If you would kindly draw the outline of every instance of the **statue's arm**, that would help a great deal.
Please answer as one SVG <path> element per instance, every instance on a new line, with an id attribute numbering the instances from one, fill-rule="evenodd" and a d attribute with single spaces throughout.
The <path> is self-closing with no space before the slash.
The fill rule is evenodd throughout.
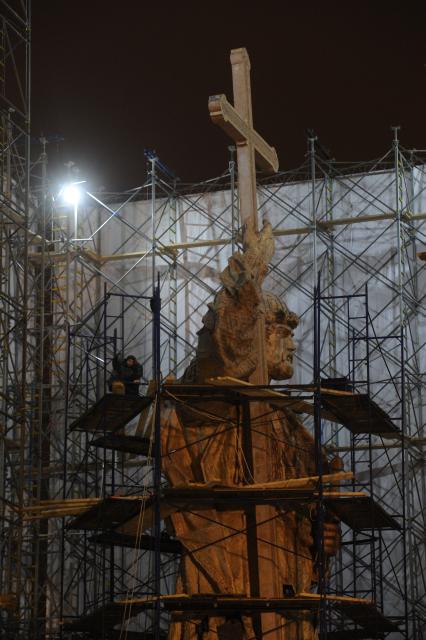
<path id="1" fill-rule="evenodd" d="M 244 294 L 251 293 L 259 304 L 262 285 L 268 271 L 268 265 L 274 253 L 274 241 L 272 227 L 268 220 L 264 219 L 262 229 L 258 232 L 248 225 L 243 228 L 243 235 L 244 251 L 235 253 L 230 258 L 227 266 L 221 275 L 221 281 L 228 294 L 236 301 L 244 302 Z"/>
<path id="2" fill-rule="evenodd" d="M 294 434 L 297 434 L 297 443 L 299 450 L 299 464 L 303 464 L 302 475 L 317 475 L 315 463 L 315 441 L 312 435 L 305 427 L 297 415 L 291 411 L 287 411 L 287 415 L 290 426 Z M 330 557 L 337 555 L 341 544 L 341 533 L 339 520 L 326 508 L 324 515 L 323 528 L 322 534 L 323 538 L 323 545 L 325 556 Z M 314 504 L 311 510 L 311 533 L 314 543 L 313 550 L 315 557 L 318 552 L 317 545 L 317 510 Z M 328 474 L 333 472 L 324 450 L 323 453 L 323 472 Z"/>

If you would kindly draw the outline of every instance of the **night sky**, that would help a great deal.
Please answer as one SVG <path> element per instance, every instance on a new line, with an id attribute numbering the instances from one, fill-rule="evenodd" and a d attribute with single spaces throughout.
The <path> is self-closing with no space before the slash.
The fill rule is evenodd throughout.
<path id="1" fill-rule="evenodd" d="M 117 0 L 33 0 L 32 113 L 32 134 L 65 139 L 48 145 L 51 174 L 59 178 L 65 162 L 73 160 L 93 189 L 102 186 L 109 191 L 127 189 L 141 184 L 145 176 L 144 148 L 155 149 L 162 161 L 186 182 L 207 179 L 225 171 L 228 161 L 228 137 L 210 122 L 207 107 L 208 96 L 223 92 L 233 102 L 229 49 L 245 46 L 251 57 L 254 122 L 257 131 L 278 150 L 281 169 L 291 169 L 302 163 L 306 150 L 306 128 L 313 128 L 324 146 L 340 161 L 376 158 L 391 146 L 391 125 L 401 125 L 401 141 L 406 148 L 426 149 L 426 0 L 331 2 L 326 0 L 311 2 L 230 0 L 223 2 Z"/>

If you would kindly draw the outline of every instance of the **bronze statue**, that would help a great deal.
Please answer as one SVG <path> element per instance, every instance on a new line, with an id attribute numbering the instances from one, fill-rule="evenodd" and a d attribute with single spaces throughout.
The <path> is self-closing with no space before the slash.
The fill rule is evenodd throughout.
<path id="1" fill-rule="evenodd" d="M 261 291 L 274 249 L 272 228 L 265 220 L 261 233 L 245 228 L 245 251 L 232 255 L 221 277 L 222 287 L 208 308 L 199 335 L 197 351 L 181 382 L 199 384 L 219 376 L 229 376 L 248 381 L 257 366 L 255 333 L 261 324 L 265 339 L 265 349 L 269 380 L 287 380 L 293 376 L 293 330 L 298 326 L 298 317 L 272 293 Z M 191 483 L 228 486 L 250 484 L 253 480 L 242 444 L 242 425 L 236 407 L 206 398 L 193 407 L 180 403 L 170 404 L 162 410 L 162 434 L 163 470 L 171 486 L 187 486 Z M 245 513 L 242 508 L 235 511 L 197 510 L 193 509 L 172 514 L 171 521 L 174 532 L 185 548 L 176 587 L 176 593 L 196 594 L 219 593 L 253 596 L 249 570 Z M 303 514 L 270 506 L 257 508 L 257 540 L 261 581 L 260 595 L 270 596 L 313 591 L 316 581 L 316 552 L 313 534 L 315 504 Z M 251 425 L 265 434 L 264 443 L 268 464 L 259 474 L 267 482 L 315 475 L 314 440 L 292 410 L 276 410 L 264 402 L 252 416 Z M 310 640 L 317 637 L 315 618 L 306 611 L 286 617 L 275 614 L 262 615 L 263 636 L 276 640 Z M 197 620 L 180 620 L 176 616 L 172 623 L 169 637 L 173 640 L 191 640 L 201 636 L 207 640 L 227 637 L 225 619 L 209 617 L 206 627 L 197 626 Z M 338 542 L 338 525 L 328 523 L 325 527 L 324 549 L 329 556 L 335 553 Z M 239 622 L 240 636 L 248 639 L 257 636 L 251 618 L 244 615 Z"/>

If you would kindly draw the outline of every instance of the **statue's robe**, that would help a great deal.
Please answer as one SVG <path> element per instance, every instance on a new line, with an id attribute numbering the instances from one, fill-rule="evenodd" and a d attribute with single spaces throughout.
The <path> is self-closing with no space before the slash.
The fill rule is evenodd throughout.
<path id="1" fill-rule="evenodd" d="M 162 450 L 163 470 L 171 486 L 187 485 L 192 482 L 214 485 L 241 485 L 247 482 L 247 467 L 242 448 L 242 426 L 238 422 L 235 407 L 226 409 L 217 402 L 219 415 L 228 412 L 227 419 L 204 418 L 199 412 L 172 405 L 162 408 Z M 198 510 L 189 506 L 186 510 L 172 514 L 171 521 L 174 532 L 185 548 L 175 591 L 190 594 L 204 594 L 208 593 L 250 595 L 250 584 L 247 554 L 246 522 L 243 509 L 235 511 Z M 274 539 L 266 541 L 273 544 L 272 565 L 268 567 L 275 582 L 276 595 L 280 596 L 290 587 L 294 593 L 311 591 L 315 578 L 315 556 L 313 535 L 314 513 L 314 504 L 311 513 L 308 507 L 305 513 L 280 511 L 275 507 L 266 507 L 274 521 Z M 267 480 L 274 481 L 315 475 L 315 460 L 313 439 L 292 411 L 275 410 L 263 403 L 261 412 L 268 413 L 267 418 L 262 418 L 263 431 L 269 432 Z M 288 640 L 310 640 L 316 637 L 315 616 L 306 612 L 278 618 L 280 628 L 272 637 Z M 196 621 L 186 622 L 176 620 L 171 624 L 170 639 L 195 640 L 197 633 Z M 217 638 L 217 629 L 224 621 L 219 618 L 209 618 L 209 630 L 202 635 L 206 640 Z M 242 621 L 246 638 L 254 638 L 251 619 L 244 617 Z M 208 402 L 208 412 L 214 415 L 214 403 Z M 264 539 L 262 530 L 258 526 L 258 537 Z"/>
<path id="2" fill-rule="evenodd" d="M 196 356 L 186 371 L 182 382 L 200 384 L 212 377 L 228 376 L 248 381 L 259 364 L 255 346 L 258 338 L 258 320 L 270 327 L 285 324 L 291 331 L 297 324 L 298 318 L 273 296 L 263 292 L 261 287 L 273 249 L 272 229 L 268 223 L 243 253 L 234 253 L 221 276 L 223 286 L 210 304 L 199 333 Z M 215 485 L 240 485 L 252 482 L 244 455 L 242 426 L 234 407 L 204 397 L 196 408 L 179 404 L 161 407 L 163 473 L 172 487 L 193 482 Z M 191 508 L 189 504 L 185 509 L 172 515 L 170 519 L 174 532 L 185 548 L 175 592 L 190 594 L 215 594 L 251 595 L 245 516 L 243 508 L 234 511 Z M 315 580 L 315 555 L 313 533 L 315 504 L 301 512 L 280 510 L 271 505 L 256 507 L 258 549 L 260 570 L 270 581 L 267 595 L 261 588 L 260 595 L 281 597 L 289 590 L 295 593 L 310 591 Z M 252 429 L 258 428 L 266 437 L 256 439 L 256 446 L 265 446 L 266 452 L 253 451 L 255 464 L 260 460 L 267 468 L 255 469 L 256 481 L 267 482 L 315 475 L 314 441 L 292 411 L 275 410 L 266 403 L 259 403 L 253 410 Z M 312 640 L 317 637 L 315 616 L 305 611 L 286 615 L 262 614 L 262 625 L 270 630 L 264 637 L 274 640 Z M 238 634 L 224 633 L 223 619 L 208 617 L 208 631 L 194 620 L 181 619 L 175 615 L 170 631 L 169 640 L 213 640 L 238 639 Z M 255 637 L 252 619 L 243 616 L 243 634 L 247 640 Z"/>

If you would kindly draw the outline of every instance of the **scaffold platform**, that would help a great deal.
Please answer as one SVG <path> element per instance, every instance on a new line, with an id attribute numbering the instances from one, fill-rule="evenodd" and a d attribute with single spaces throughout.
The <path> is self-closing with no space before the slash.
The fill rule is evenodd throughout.
<path id="1" fill-rule="evenodd" d="M 164 385 L 163 397 L 175 399 L 191 405 L 206 401 L 236 404 L 243 402 L 265 402 L 278 409 L 288 409 L 297 413 L 314 415 L 314 405 L 312 401 L 312 395 L 316 388 L 312 385 L 290 385 L 279 390 L 271 387 L 259 387 L 240 380 L 228 377 L 212 379 L 210 384 L 197 385 L 183 384 Z M 373 400 L 366 394 L 355 393 L 346 389 L 334 389 L 328 386 L 323 386 L 319 388 L 321 396 L 321 418 L 343 425 L 355 434 L 368 434 L 381 435 L 385 437 L 396 437 L 400 436 L 400 430 L 385 411 Z M 297 391 L 300 395 L 292 395 Z"/>
<path id="2" fill-rule="evenodd" d="M 306 408 L 306 413 L 312 413 L 313 405 L 306 401 L 304 397 L 292 395 L 289 390 L 279 388 L 279 390 L 269 386 L 258 386 L 230 377 L 212 378 L 208 384 L 195 384 L 175 383 L 163 385 L 162 398 L 171 400 L 176 399 L 192 405 L 201 402 L 212 402 L 238 404 L 243 401 L 254 402 L 266 402 L 280 408 L 292 408 L 301 412 Z M 309 386 L 307 399 L 311 398 L 311 388 Z M 304 390 L 297 388 L 298 392 Z"/>
<path id="3" fill-rule="evenodd" d="M 155 537 L 147 535 L 135 536 L 130 535 L 114 531 L 109 531 L 94 536 L 89 539 L 89 542 L 101 545 L 110 546 L 117 546 L 135 549 L 148 550 L 153 551 L 155 547 Z M 160 540 L 160 552 L 163 554 L 179 554 L 183 553 L 183 548 L 181 543 L 176 539 L 162 533 Z"/>
<path id="4" fill-rule="evenodd" d="M 401 526 L 395 518 L 384 510 L 382 506 L 375 501 L 371 496 L 346 496 L 329 498 L 325 497 L 324 502 L 327 507 L 331 511 L 343 522 L 356 531 L 368 529 L 378 529 L 401 530 Z"/>
<path id="5" fill-rule="evenodd" d="M 141 437 L 133 435 L 127 435 L 113 433 L 101 437 L 91 442 L 91 446 L 137 455 L 149 456 L 152 455 L 154 449 L 154 445 L 150 438 Z"/>
<path id="6" fill-rule="evenodd" d="M 379 634 L 398 632 L 398 626 L 391 620 L 383 615 L 371 601 L 347 596 L 329 595 L 322 596 L 312 593 L 302 593 L 294 596 L 274 598 L 235 596 L 223 594 L 190 595 L 182 594 L 166 595 L 159 598 L 162 610 L 169 612 L 180 612 L 189 614 L 195 619 L 208 616 L 225 617 L 232 615 L 249 615 L 272 612 L 284 614 L 296 611 L 311 611 L 314 615 L 324 602 L 346 618 L 362 627 L 360 636 L 358 630 L 353 630 L 357 635 L 352 639 L 375 638 Z M 158 599 L 150 596 L 112 602 L 74 621 L 64 623 L 64 631 L 84 632 L 102 628 L 107 629 L 123 623 L 123 616 L 127 620 L 155 607 Z M 349 635 L 344 638 L 353 638 Z"/>
<path id="7" fill-rule="evenodd" d="M 386 412 L 380 407 L 366 394 L 356 394 L 335 396 L 333 395 L 325 394 L 321 396 L 322 404 L 329 414 L 334 414 L 336 421 L 348 428 L 353 434 L 367 434 L 380 435 L 386 437 L 396 437 L 400 434 L 400 430 L 394 423 Z"/>
<path id="8" fill-rule="evenodd" d="M 295 510 L 301 502 L 307 502 L 315 500 L 313 489 L 274 489 L 270 490 L 258 489 L 247 489 L 243 487 L 234 487 L 225 489 L 198 488 L 190 489 L 164 489 L 161 499 L 161 514 L 162 520 L 178 510 L 184 510 L 190 507 L 194 509 L 208 509 L 214 507 L 234 510 L 252 504 L 258 505 L 265 504 L 276 505 L 285 503 L 291 508 Z M 143 522 L 137 524 L 137 528 L 148 529 L 152 527 L 154 516 L 154 499 L 150 496 L 145 497 L 137 496 L 110 496 L 95 504 L 77 516 L 67 525 L 67 529 L 82 530 L 112 530 L 127 523 L 143 513 Z M 133 527 L 125 533 L 133 535 Z"/>
<path id="9" fill-rule="evenodd" d="M 94 630 L 88 634 L 85 634 L 85 640 L 123 640 L 123 636 L 127 640 L 155 640 L 155 634 L 152 632 L 146 632 L 130 631 L 126 629 L 123 635 L 123 629 L 111 629 L 109 630 L 98 631 Z M 160 640 L 166 640 L 167 636 L 164 632 L 161 632 L 159 636 Z"/>
<path id="10" fill-rule="evenodd" d="M 220 488 L 198 488 L 190 489 L 168 488 L 163 490 L 163 497 L 169 504 L 173 504 L 181 509 L 188 508 L 203 508 L 233 509 L 251 504 L 259 505 L 272 504 L 279 506 L 285 505 L 294 510 L 298 509 L 299 504 L 314 501 L 319 497 L 318 489 L 314 488 L 308 489 L 293 488 L 278 489 L 252 488 L 248 485 L 244 487 Z M 400 530 L 400 526 L 393 516 L 389 515 L 371 496 L 358 494 L 354 495 L 346 494 L 339 495 L 335 493 L 330 497 L 325 490 L 323 496 L 324 504 L 343 522 L 355 530 L 370 529 L 385 529 Z"/>
<path id="11" fill-rule="evenodd" d="M 372 634 L 398 632 L 398 625 L 392 620 L 384 616 L 371 600 L 360 607 L 357 603 L 353 603 L 349 600 L 334 603 L 333 608 L 345 617 L 350 619 L 355 623 L 370 633 L 370 637 L 376 637 Z"/>
<path id="12" fill-rule="evenodd" d="M 113 394 L 106 394 L 83 414 L 71 423 L 70 430 L 93 431 L 102 431 L 113 432 L 124 427 L 129 421 L 135 417 L 152 402 L 152 397 L 148 396 L 125 395 Z"/>
<path id="13" fill-rule="evenodd" d="M 127 620 L 138 615 L 140 613 L 145 610 L 145 607 L 131 604 L 125 607 L 122 603 L 110 602 L 103 606 L 95 609 L 91 612 L 81 616 L 77 619 L 64 622 L 63 627 L 63 632 L 68 633 L 80 632 L 94 634 L 95 638 L 97 633 L 102 637 L 114 631 L 119 631 L 112 628 L 124 622 L 123 615 L 125 614 Z"/>
<path id="14" fill-rule="evenodd" d="M 386 632 L 378 632 L 374 631 L 373 633 L 367 629 L 343 629 L 345 630 L 333 631 L 327 633 L 327 640 L 383 640 Z"/>
<path id="15" fill-rule="evenodd" d="M 279 488 L 251 487 L 247 485 L 222 488 L 201 487 L 167 488 L 163 489 L 161 499 L 161 513 L 163 520 L 176 511 L 209 509 L 228 510 L 243 509 L 249 505 L 261 505 L 284 506 L 295 511 L 319 499 L 318 488 Z M 149 496 L 110 496 L 99 502 L 74 518 L 68 525 L 68 529 L 97 530 L 114 530 L 138 516 L 143 517 L 143 523 L 138 520 L 137 528 L 145 531 L 152 527 L 154 515 L 154 499 Z M 324 491 L 322 498 L 327 508 L 343 522 L 354 530 L 375 529 L 384 529 L 399 530 L 401 525 L 367 494 L 336 493 Z M 133 535 L 133 527 L 129 526 L 124 533 Z"/>
<path id="16" fill-rule="evenodd" d="M 89 530 L 106 530 L 113 529 L 127 521 L 139 515 L 148 499 L 138 496 L 121 497 L 123 496 L 111 496 L 102 500 L 87 510 L 76 516 L 67 526 L 68 529 Z"/>

